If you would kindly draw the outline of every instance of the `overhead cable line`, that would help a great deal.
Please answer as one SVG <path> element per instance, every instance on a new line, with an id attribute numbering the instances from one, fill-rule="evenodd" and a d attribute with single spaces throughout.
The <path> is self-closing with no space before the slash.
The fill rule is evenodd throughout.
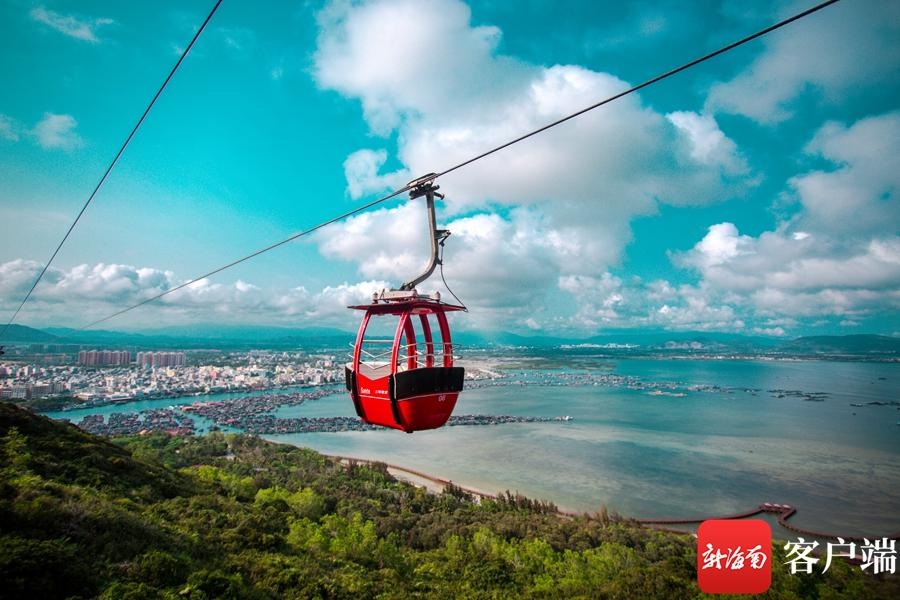
<path id="1" fill-rule="evenodd" d="M 79 328 L 78 331 L 84 330 L 123 314 L 189 286 L 195 283 L 271 250 L 314 232 L 327 226 L 364 211 L 374 206 L 410 190 L 412 188 L 408 185 L 385 196 L 308 229 L 295 234 L 285 239 L 263 248 L 221 267 L 199 276 L 168 290 L 115 313 Z"/>
<path id="2" fill-rule="evenodd" d="M 158 99 L 210 21 L 222 2 L 222 0 L 217 0 L 215 4 L 204 21 L 180 56 L 127 137 L 72 223 L 22 301 L 0 333 L 1 339 L 31 296 L 53 261 L 92 201 L 108 178 L 111 172 L 123 154 L 126 148 L 133 138 Z"/>
<path id="3" fill-rule="evenodd" d="M 729 51 L 827 7 L 840 0 L 828 0 L 815 6 L 723 47 L 675 68 L 649 79 L 644 82 L 546 125 L 467 160 L 436 174 L 433 179 L 438 178 L 508 147 L 595 109 L 619 99 Z"/>
<path id="4" fill-rule="evenodd" d="M 514 139 L 442 171 L 416 180 L 417 184 L 432 181 L 510 146 L 611 102 L 642 89 L 729 51 L 834 4 L 840 0 L 828 0 L 801 12 L 757 32 L 652 78 L 642 83 Z M 171 289 L 80 328 L 78 330 L 84 330 L 166 296 L 190 285 L 313 232 L 373 207 L 412 189 L 408 184 L 385 196 L 261 249 Z"/>

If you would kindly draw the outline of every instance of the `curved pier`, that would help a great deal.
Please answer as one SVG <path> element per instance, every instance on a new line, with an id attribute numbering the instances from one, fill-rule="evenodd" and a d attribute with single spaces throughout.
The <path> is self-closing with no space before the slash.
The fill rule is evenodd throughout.
<path id="1" fill-rule="evenodd" d="M 694 519 L 635 519 L 636 522 L 645 525 L 662 525 L 693 524 L 712 519 L 740 519 L 752 517 L 762 513 L 772 513 L 777 515 L 777 521 L 779 525 L 793 532 L 817 538 L 851 540 L 849 541 L 863 542 L 865 537 L 848 536 L 822 532 L 801 528 L 786 521 L 797 512 L 797 508 L 790 505 L 766 502 L 751 510 L 735 514 Z M 900 531 L 886 537 L 890 539 L 900 539 Z"/>

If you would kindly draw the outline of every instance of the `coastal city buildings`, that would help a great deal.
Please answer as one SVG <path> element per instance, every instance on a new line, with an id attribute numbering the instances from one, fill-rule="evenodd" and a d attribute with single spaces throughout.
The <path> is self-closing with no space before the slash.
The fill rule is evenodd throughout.
<path id="1" fill-rule="evenodd" d="M 135 362 L 123 362 L 126 351 L 88 351 L 79 353 L 76 364 L 60 365 L 40 365 L 11 362 L 0 363 L 0 398 L 28 400 L 51 396 L 70 396 L 86 403 L 100 403 L 138 398 L 151 398 L 304 385 L 320 385 L 343 381 L 343 367 L 330 355 L 312 355 L 302 352 L 253 351 L 228 353 L 214 364 L 189 365 L 185 352 L 137 352 Z"/>
<path id="2" fill-rule="evenodd" d="M 132 363 L 130 351 L 121 350 L 81 350 L 78 354 L 77 364 L 83 366 L 126 366 Z M 185 354 L 181 352 L 155 352 L 136 352 L 134 363 L 139 366 L 150 367 L 158 367 L 181 366 L 185 365 Z"/>
<path id="3" fill-rule="evenodd" d="M 137 352 L 135 362 L 138 366 L 147 367 L 159 367 L 182 366 L 185 364 L 185 354 L 182 352 Z"/>
<path id="4" fill-rule="evenodd" d="M 84 366 L 111 366 L 128 365 L 131 361 L 131 353 L 127 351 L 93 350 L 81 350 L 78 355 L 78 364 Z"/>

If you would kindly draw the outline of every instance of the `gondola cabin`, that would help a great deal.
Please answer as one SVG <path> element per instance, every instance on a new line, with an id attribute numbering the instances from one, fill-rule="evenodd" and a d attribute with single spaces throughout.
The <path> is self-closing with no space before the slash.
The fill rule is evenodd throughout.
<path id="1" fill-rule="evenodd" d="M 377 295 L 372 304 L 348 307 L 365 312 L 356 339 L 352 360 L 345 368 L 346 384 L 358 416 L 365 422 L 410 432 L 438 428 L 445 424 L 453 411 L 459 394 L 463 387 L 464 368 L 454 366 L 453 345 L 446 313 L 465 309 L 461 306 L 442 303 L 439 296 L 420 296 L 413 290 L 406 292 L 389 292 Z M 392 339 L 368 335 L 373 321 L 389 319 L 396 323 Z"/>

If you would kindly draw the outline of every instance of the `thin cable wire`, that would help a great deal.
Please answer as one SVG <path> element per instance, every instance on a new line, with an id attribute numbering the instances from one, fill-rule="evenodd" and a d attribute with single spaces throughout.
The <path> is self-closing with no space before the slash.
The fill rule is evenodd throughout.
<path id="1" fill-rule="evenodd" d="M 327 226 L 364 211 L 380 203 L 390 199 L 411 189 L 408 185 L 388 195 L 310 228 L 295 234 L 283 240 L 261 249 L 207 273 L 196 277 L 188 281 L 148 299 L 77 329 L 76 331 L 81 331 L 89 328 L 123 314 L 175 292 L 201 280 L 209 277 L 271 250 L 314 232 Z"/>
<path id="2" fill-rule="evenodd" d="M 840 0 L 828 0 L 755 33 L 675 68 L 633 87 L 512 140 L 431 176 L 414 180 L 418 184 L 430 182 L 492 154 L 590 111 L 637 91 L 756 39 L 838 2 Z M 163 297 L 207 277 L 211 276 L 317 230 L 368 209 L 410 190 L 411 186 L 407 185 L 388 195 L 273 244 L 173 288 L 76 330 L 81 331 L 108 320 Z"/>
<path id="3" fill-rule="evenodd" d="M 436 174 L 432 180 L 436 179 L 517 143 L 604 105 L 619 99 L 729 51 L 836 3 L 840 0 L 828 0 L 813 7 L 721 48 L 650 79 L 642 83 L 571 114 L 460 163 Z"/>
<path id="4" fill-rule="evenodd" d="M 30 297 L 64 244 L 108 177 L 154 105 L 202 33 L 221 4 L 222 0 L 218 0 L 181 55 L 129 134 L 112 161 L 88 198 L 49 259 L 34 282 L 30 289 L 0 333 L 0 340 L 6 332 Z"/>

